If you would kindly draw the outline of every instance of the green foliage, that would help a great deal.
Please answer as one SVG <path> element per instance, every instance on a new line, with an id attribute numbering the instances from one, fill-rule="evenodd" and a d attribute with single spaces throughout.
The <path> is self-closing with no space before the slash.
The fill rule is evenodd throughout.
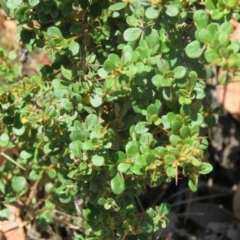
<path id="1" fill-rule="evenodd" d="M 196 0 L 155 1 L 139 0 L 128 1 L 46 0 L 8 0 L 6 6 L 13 11 L 19 26 L 21 41 L 31 48 L 42 48 L 48 55 L 52 63 L 51 66 L 44 66 L 39 74 L 32 77 L 21 77 L 21 80 L 0 88 L 1 116 L 2 120 L 0 140 L 0 145 L 11 147 L 18 144 L 22 150 L 16 162 L 23 167 L 12 170 L 13 164 L 8 161 L 0 170 L 1 175 L 0 188 L 2 202 L 24 201 L 35 182 L 44 188 L 44 202 L 33 218 L 42 226 L 54 221 L 51 211 L 56 209 L 73 217 L 78 215 L 80 221 L 71 220 L 71 224 L 78 226 L 81 232 L 81 239 L 112 239 L 116 237 L 124 239 L 153 239 L 168 223 L 169 205 L 164 203 L 144 210 L 138 200 L 146 185 L 152 187 L 175 180 L 181 175 L 189 179 L 189 186 L 192 191 L 197 191 L 199 174 L 208 174 L 212 169 L 211 165 L 204 162 L 208 143 L 204 136 L 213 111 L 205 98 L 206 92 L 206 79 L 212 76 L 211 67 L 214 63 L 224 70 L 220 80 L 225 83 L 239 72 L 239 42 L 228 39 L 234 28 L 227 21 L 238 8 L 235 1 L 215 1 L 207 0 L 202 7 Z M 13 56 L 2 51 L 1 61 L 5 61 L 0 73 L 6 81 L 17 80 L 15 67 L 10 66 L 8 62 Z M 28 207 L 34 209 L 38 200 L 36 195 Z M 0 217 L 6 217 L 8 213 L 1 211 Z M 141 208 L 141 212 L 137 212 L 137 207 Z"/>
<path id="2" fill-rule="evenodd" d="M 16 81 L 16 79 L 18 79 L 20 71 L 19 65 L 15 62 L 14 61 L 17 57 L 16 53 L 13 51 L 7 52 L 4 48 L 0 47 L 0 63 L 1 61 L 0 68 L 0 79 L 1 83 L 5 83 Z"/>

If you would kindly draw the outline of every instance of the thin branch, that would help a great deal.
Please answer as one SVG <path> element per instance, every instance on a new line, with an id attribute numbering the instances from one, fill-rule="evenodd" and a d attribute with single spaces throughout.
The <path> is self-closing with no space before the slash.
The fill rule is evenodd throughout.
<path id="1" fill-rule="evenodd" d="M 3 152 L 0 152 L 0 156 L 1 155 L 8 160 L 23 170 L 26 171 L 26 169 L 18 163 L 8 155 Z"/>

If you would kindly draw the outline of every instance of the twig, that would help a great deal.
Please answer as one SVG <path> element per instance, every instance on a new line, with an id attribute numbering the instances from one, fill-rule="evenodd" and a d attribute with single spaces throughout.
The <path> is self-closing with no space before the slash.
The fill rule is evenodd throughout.
<path id="1" fill-rule="evenodd" d="M 138 196 L 136 195 L 135 197 L 140 208 L 142 212 L 145 212 L 144 208 Z"/>
<path id="2" fill-rule="evenodd" d="M 37 180 L 31 188 L 31 190 L 29 196 L 26 201 L 26 205 L 29 205 L 31 201 L 35 194 L 35 192 L 39 184 L 40 180 Z"/>
<path id="3" fill-rule="evenodd" d="M 1 155 L 8 160 L 23 170 L 26 171 L 26 169 L 18 163 L 8 155 L 3 152 L 0 152 L 0 156 Z"/>

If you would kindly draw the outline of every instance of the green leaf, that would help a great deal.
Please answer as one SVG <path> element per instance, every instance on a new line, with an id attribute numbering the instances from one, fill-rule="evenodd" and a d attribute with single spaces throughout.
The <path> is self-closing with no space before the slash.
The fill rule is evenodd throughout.
<path id="1" fill-rule="evenodd" d="M 61 8 L 61 13 L 64 17 L 71 14 L 72 8 L 72 4 L 69 2 L 65 2 L 65 4 L 61 6 L 65 6 Z M 90 9 L 90 14 L 91 12 L 91 7 Z"/>
<path id="2" fill-rule="evenodd" d="M 61 67 L 61 72 L 64 77 L 69 80 L 73 79 L 72 78 L 72 72 L 69 70 L 65 68 L 64 68 L 63 64 Z"/>
<path id="3" fill-rule="evenodd" d="M 11 2 L 9 1 L 7 1 L 6 4 L 7 8 L 10 9 L 14 9 L 20 7 L 18 6 L 13 4 L 11 0 Z M 5 0 L 5 1 L 6 1 L 7 0 Z"/>
<path id="4" fill-rule="evenodd" d="M 149 124 L 145 122 L 139 122 L 135 127 L 135 129 L 136 133 L 141 134 L 146 133 L 148 130 L 148 128 L 146 128 L 146 124 L 147 125 Z"/>
<path id="5" fill-rule="evenodd" d="M 89 220 L 87 221 L 92 220 L 93 220 L 95 216 L 95 214 L 93 210 L 94 209 L 88 208 L 84 208 L 82 212 L 83 214 L 84 219 Z M 94 240 L 96 240 L 95 238 Z"/>
<path id="6" fill-rule="evenodd" d="M 160 80 L 160 83 L 162 87 L 168 87 L 172 86 L 172 82 L 173 83 L 171 79 L 170 78 L 166 78 L 162 77 Z"/>
<path id="7" fill-rule="evenodd" d="M 39 5 L 40 0 L 28 0 L 29 5 L 32 7 L 35 7 L 38 3 Z"/>
<path id="8" fill-rule="evenodd" d="M 158 209 L 157 209 L 159 213 L 163 216 L 166 216 L 170 211 L 170 205 L 167 203 L 161 203 L 161 204 Z"/>
<path id="9" fill-rule="evenodd" d="M 211 44 L 211 43 L 213 39 L 211 33 L 210 34 L 209 30 L 205 29 L 200 29 L 198 32 L 198 37 L 199 41 L 200 41 L 207 44 Z"/>
<path id="10" fill-rule="evenodd" d="M 223 46 L 227 46 L 230 40 L 229 33 L 225 32 L 221 32 L 219 35 L 218 39 L 219 43 Z"/>
<path id="11" fill-rule="evenodd" d="M 0 137 L 0 141 L 3 142 L 8 142 L 10 138 L 9 138 L 8 134 L 4 133 L 2 133 Z"/>
<path id="12" fill-rule="evenodd" d="M 42 175 L 38 172 L 34 170 L 32 170 L 29 175 L 29 179 L 33 181 L 37 181 L 37 180 L 41 179 Z"/>
<path id="13" fill-rule="evenodd" d="M 189 137 L 190 135 L 190 128 L 187 126 L 183 126 L 180 130 L 180 135 L 183 139 Z"/>
<path id="14" fill-rule="evenodd" d="M 109 60 L 114 63 L 115 67 L 119 67 L 118 66 L 121 61 L 120 57 L 116 54 L 109 54 L 108 57 Z"/>
<path id="15" fill-rule="evenodd" d="M 137 135 L 135 129 L 134 125 L 133 127 L 132 125 L 130 128 L 130 134 L 131 138 L 135 141 L 137 139 Z M 126 149 L 133 145 L 136 145 L 135 142 L 128 142 L 126 146 Z"/>
<path id="16" fill-rule="evenodd" d="M 199 173 L 202 174 L 206 174 L 210 173 L 213 169 L 212 165 L 208 163 L 204 162 L 203 162 L 198 170 Z"/>
<path id="17" fill-rule="evenodd" d="M 29 8 L 29 6 L 22 6 L 18 8 L 17 8 L 15 12 L 15 18 L 18 19 L 19 22 L 22 22 L 27 21 L 26 11 L 27 12 Z"/>
<path id="18" fill-rule="evenodd" d="M 78 54 L 79 54 L 80 47 L 79 43 L 75 42 L 76 41 L 71 41 L 68 46 L 69 50 L 71 51 L 73 56 L 77 55 Z"/>
<path id="19" fill-rule="evenodd" d="M 112 205 L 111 203 L 107 202 L 104 204 L 104 208 L 107 210 L 111 209 Z"/>
<path id="20" fill-rule="evenodd" d="M 178 15 L 179 13 L 179 9 L 177 5 L 168 5 L 166 9 L 166 14 L 171 17 L 174 17 Z"/>
<path id="21" fill-rule="evenodd" d="M 20 192 L 27 188 L 27 182 L 25 178 L 21 176 L 16 176 L 14 177 L 13 177 L 11 181 L 11 185 L 14 191 L 16 192 Z"/>
<path id="22" fill-rule="evenodd" d="M 152 80 L 153 85 L 159 88 L 160 87 L 163 85 L 161 84 L 163 77 L 164 79 L 163 75 L 158 74 L 153 76 L 151 82 Z"/>
<path id="23" fill-rule="evenodd" d="M 175 114 L 172 112 L 168 112 L 167 115 L 167 120 L 170 122 L 168 123 L 172 123 L 175 119 Z"/>
<path id="24" fill-rule="evenodd" d="M 214 10 L 216 8 L 217 0 L 206 0 L 205 3 L 206 8 L 208 8 L 210 10 Z"/>
<path id="25" fill-rule="evenodd" d="M 189 179 L 188 182 L 189 188 L 192 190 L 190 191 L 196 192 L 197 191 L 198 183 L 197 179 Z"/>
<path id="26" fill-rule="evenodd" d="M 18 136 L 20 136 L 24 134 L 25 130 L 25 126 L 20 123 L 15 123 L 13 127 L 12 128 L 12 132 Z"/>
<path id="27" fill-rule="evenodd" d="M 139 140 L 139 142 L 141 145 L 145 145 L 149 146 L 151 143 L 153 139 L 153 137 L 151 133 L 145 133 L 143 134 L 142 134 Z"/>
<path id="28" fill-rule="evenodd" d="M 140 23 L 139 19 L 135 18 L 135 16 L 133 15 L 129 16 L 128 16 L 126 20 L 129 26 L 136 27 L 140 24 Z"/>
<path id="29" fill-rule="evenodd" d="M 1 179 L 0 181 L 0 189 L 1 193 L 5 194 L 5 185 Z"/>
<path id="30" fill-rule="evenodd" d="M 108 72 L 103 68 L 99 68 L 101 69 L 98 69 L 97 74 L 98 72 L 99 77 L 104 78 L 108 76 Z"/>
<path id="31" fill-rule="evenodd" d="M 198 28 L 206 28 L 208 24 L 209 18 L 209 17 L 208 13 L 204 10 L 197 10 L 196 12 L 195 10 L 193 17 L 194 21 L 196 24 Z"/>
<path id="32" fill-rule="evenodd" d="M 184 117 L 188 115 L 189 115 L 190 109 L 188 105 L 183 105 L 180 110 L 180 112 L 181 116 L 185 116 Z"/>
<path id="33" fill-rule="evenodd" d="M 219 26 L 219 31 L 222 32 L 226 33 L 227 34 L 232 34 L 232 33 L 234 30 L 234 28 L 232 24 L 228 22 L 223 22 L 225 23 L 221 24 L 220 28 Z"/>
<path id="34" fill-rule="evenodd" d="M 156 105 L 152 104 L 148 106 L 146 110 L 147 110 L 147 115 L 151 115 L 150 116 L 154 115 L 158 115 L 159 113 L 159 109 Z"/>
<path id="35" fill-rule="evenodd" d="M 213 10 L 211 15 L 212 19 L 216 20 L 220 20 L 224 15 L 222 11 L 223 10 L 215 9 Z"/>
<path id="36" fill-rule="evenodd" d="M 53 39 L 62 39 L 63 37 L 61 32 L 59 28 L 55 27 L 49 27 L 47 31 L 48 36 Z"/>
<path id="37" fill-rule="evenodd" d="M 200 162 L 197 158 L 193 157 L 189 160 L 191 160 L 191 164 L 195 167 L 197 167 L 201 166 L 202 162 L 201 164 L 201 160 Z"/>
<path id="38" fill-rule="evenodd" d="M 110 6 L 109 9 L 109 10 L 114 11 L 118 11 L 126 7 L 127 5 L 127 3 L 125 2 L 118 2 L 120 3 L 116 3 Z"/>
<path id="39" fill-rule="evenodd" d="M 71 200 L 72 202 L 72 196 L 66 195 L 68 194 L 62 193 L 64 194 L 60 194 L 59 197 L 59 201 L 64 204 L 70 203 Z"/>
<path id="40" fill-rule="evenodd" d="M 213 48 L 208 47 L 206 51 L 205 50 L 204 55 L 208 63 L 212 63 L 216 61 L 216 60 L 220 58 L 218 52 L 218 50 Z"/>
<path id="41" fill-rule="evenodd" d="M 98 166 L 102 166 L 103 165 L 105 161 L 104 157 L 97 155 L 93 155 L 91 160 L 93 164 L 93 165 Z"/>
<path id="42" fill-rule="evenodd" d="M 34 154 L 25 150 L 22 150 L 20 154 L 20 157 L 23 159 L 28 159 L 32 157 L 33 155 Z"/>
<path id="43" fill-rule="evenodd" d="M 168 176 L 171 177 L 175 177 L 177 174 L 177 168 L 175 168 L 171 166 L 167 167 L 166 171 Z"/>
<path id="44" fill-rule="evenodd" d="M 104 62 L 103 67 L 105 71 L 110 73 L 115 70 L 116 67 L 114 62 L 108 59 Z"/>
<path id="45" fill-rule="evenodd" d="M 142 166 L 141 166 L 134 165 L 130 167 L 130 171 L 135 174 L 135 175 L 140 176 L 144 174 L 142 171 Z"/>
<path id="46" fill-rule="evenodd" d="M 137 67 L 133 66 L 134 65 L 129 65 L 129 67 L 127 71 L 126 72 L 126 76 L 131 77 L 132 77 L 137 74 L 138 70 Z"/>
<path id="47" fill-rule="evenodd" d="M 132 28 L 128 28 L 127 30 L 125 30 L 123 35 L 124 39 L 124 40 L 129 42 L 138 40 L 140 36 L 142 33 L 142 32 L 141 28 L 137 28 L 136 27 Z"/>
<path id="48" fill-rule="evenodd" d="M 141 74 L 142 73 L 143 73 L 145 69 L 145 65 L 141 62 L 137 62 L 135 66 L 136 66 L 137 70 L 137 72 Z M 142 79 L 142 78 L 141 77 L 141 79 Z"/>
<path id="49" fill-rule="evenodd" d="M 82 150 L 82 142 L 78 140 L 71 142 L 69 146 L 70 149 L 72 154 L 76 157 L 81 157 L 82 155 L 81 148 Z"/>
<path id="50" fill-rule="evenodd" d="M 50 183 L 46 183 L 44 187 L 45 192 L 48 194 L 48 193 L 52 193 L 55 187 L 54 184 L 49 182 Z"/>
<path id="51" fill-rule="evenodd" d="M 70 135 L 70 139 L 74 141 L 77 140 L 83 141 L 87 139 L 89 136 L 89 132 L 85 130 L 84 129 L 82 125 L 79 121 L 75 121 L 74 124 L 74 128 L 71 134 Z"/>
<path id="52" fill-rule="evenodd" d="M 166 164 L 173 164 L 176 159 L 176 157 L 172 154 L 168 154 L 164 156 L 164 160 Z"/>
<path id="53" fill-rule="evenodd" d="M 231 78 L 229 77 L 228 73 L 225 72 L 220 75 L 218 80 L 220 84 L 225 84 L 229 82 L 230 82 Z"/>
<path id="54" fill-rule="evenodd" d="M 125 189 L 125 184 L 124 180 L 120 174 L 121 173 L 117 173 L 115 177 L 111 180 L 111 188 L 113 192 L 113 193 L 117 194 L 117 195 L 122 193 Z"/>
<path id="55" fill-rule="evenodd" d="M 183 124 L 181 121 L 176 121 L 176 120 L 172 122 L 171 127 L 174 134 L 178 134 Z"/>
<path id="56" fill-rule="evenodd" d="M 195 114 L 191 114 L 190 117 L 192 121 L 192 125 L 200 125 L 203 121 L 204 120 L 203 116 L 199 113 L 193 113 Z"/>
<path id="57" fill-rule="evenodd" d="M 96 108 L 102 105 L 103 101 L 101 96 L 100 96 L 95 93 L 93 93 L 90 98 L 90 102 L 92 106 Z"/>
<path id="58" fill-rule="evenodd" d="M 126 159 L 126 154 L 120 151 L 119 151 L 117 152 L 116 152 L 114 156 L 117 161 L 120 162 L 124 162 Z"/>
<path id="59" fill-rule="evenodd" d="M 181 141 L 181 138 L 177 135 L 171 135 L 169 139 L 170 143 L 174 145 L 178 144 L 179 141 Z"/>
<path id="60" fill-rule="evenodd" d="M 55 96 L 60 99 L 61 97 L 62 99 L 65 95 L 69 94 L 68 93 L 67 87 L 63 80 L 59 79 L 54 79 L 52 82 L 52 83 L 54 90 Z"/>
<path id="61" fill-rule="evenodd" d="M 99 205 L 103 205 L 108 201 L 104 198 L 99 198 L 98 203 Z"/>
<path id="62" fill-rule="evenodd" d="M 147 161 L 146 157 L 142 155 L 142 156 L 137 157 L 137 159 L 135 161 L 135 165 L 141 167 L 146 167 L 147 165 Z M 149 157 L 150 158 L 154 156 L 151 154 L 149 154 L 147 155 L 148 159 L 148 161 L 150 161 Z"/>
<path id="63" fill-rule="evenodd" d="M 123 62 L 127 65 L 131 63 L 132 61 L 132 52 L 128 51 L 125 51 L 122 56 L 123 60 Z"/>
<path id="64" fill-rule="evenodd" d="M 206 96 L 205 91 L 204 89 L 200 88 L 194 88 L 194 90 L 196 94 L 196 99 L 202 99 Z"/>
<path id="65" fill-rule="evenodd" d="M 22 4 L 23 0 L 11 0 L 12 4 L 18 6 Z"/>
<path id="66" fill-rule="evenodd" d="M 56 7 L 58 6 L 53 6 L 51 10 L 50 14 L 52 18 L 57 18 L 59 16 L 60 12 L 60 10 Z"/>
<path id="67" fill-rule="evenodd" d="M 5 116 L 3 119 L 3 123 L 6 125 L 12 125 L 14 122 L 14 117 L 10 116 Z"/>
<path id="68" fill-rule="evenodd" d="M 160 58 L 157 63 L 157 66 L 160 72 L 163 73 L 168 72 L 166 71 L 170 70 L 170 62 L 167 60 Z"/>
<path id="69" fill-rule="evenodd" d="M 148 7 L 145 12 L 145 16 L 149 19 L 157 19 L 159 17 L 160 11 L 158 8 Z"/>
<path id="70" fill-rule="evenodd" d="M 139 154 L 139 150 L 137 145 L 133 142 L 129 142 L 126 147 L 126 151 L 127 155 L 132 156 L 138 156 Z"/>
<path id="71" fill-rule="evenodd" d="M 85 120 L 86 126 L 86 128 L 89 130 L 95 129 L 94 128 L 98 123 L 98 116 L 94 114 L 90 114 L 90 116 L 89 114 Z"/>
<path id="72" fill-rule="evenodd" d="M 47 170 L 47 173 L 50 178 L 53 179 L 57 176 L 56 170 L 51 168 Z"/>
<path id="73" fill-rule="evenodd" d="M 192 101 L 189 97 L 181 96 L 180 95 L 179 102 L 181 105 L 188 105 L 192 103 Z"/>
<path id="74" fill-rule="evenodd" d="M 161 121 L 164 127 L 164 129 L 169 129 L 170 128 L 170 124 L 168 120 L 166 115 L 163 115 L 161 119 Z"/>
<path id="75" fill-rule="evenodd" d="M 187 45 L 186 49 L 185 50 L 186 53 L 189 58 L 194 58 L 192 59 L 196 58 L 200 57 L 200 56 L 202 52 L 202 51 L 199 41 L 195 40 L 193 41 Z"/>
<path id="76" fill-rule="evenodd" d="M 132 164 L 126 163 L 121 163 L 117 166 L 119 167 L 117 168 L 119 172 L 125 173 L 130 169 L 131 165 Z"/>
<path id="77" fill-rule="evenodd" d="M 142 5 L 143 6 L 149 6 L 151 4 L 150 1 L 146 0 L 138 0 L 138 3 Z"/>
<path id="78" fill-rule="evenodd" d="M 174 78 L 176 79 L 180 79 L 186 76 L 187 71 L 185 67 L 181 66 L 176 66 L 178 67 L 175 67 L 173 71 L 174 73 Z"/>
<path id="79" fill-rule="evenodd" d="M 4 208 L 0 210 L 0 219 L 3 220 L 9 220 L 11 215 L 10 210 L 8 208 Z"/>
<path id="80" fill-rule="evenodd" d="M 200 148 L 204 150 L 207 149 L 209 144 L 207 139 L 202 139 L 200 143 Z"/>
<path id="81" fill-rule="evenodd" d="M 227 49 L 235 53 L 237 53 L 239 51 L 240 47 L 240 45 L 237 39 L 232 39 L 230 40 L 231 44 L 228 45 Z"/>
<path id="82" fill-rule="evenodd" d="M 64 101 L 64 106 L 63 106 L 66 111 L 72 111 L 73 109 L 73 104 L 67 99 L 65 100 L 64 98 L 63 101 L 64 99 L 63 103 Z"/>

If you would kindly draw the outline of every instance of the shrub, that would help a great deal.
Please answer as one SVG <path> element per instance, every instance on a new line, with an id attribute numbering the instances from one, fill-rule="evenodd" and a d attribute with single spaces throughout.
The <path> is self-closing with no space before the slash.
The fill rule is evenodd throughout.
<path id="1" fill-rule="evenodd" d="M 193 0 L 171 1 L 157 0 L 103 1 L 71 0 L 8 0 L 6 5 L 2 5 L 6 12 L 13 14 L 18 23 L 20 40 L 30 49 L 42 48 L 48 55 L 52 65 L 42 67 L 39 73 L 32 77 L 24 76 L 18 81 L 12 82 L 14 74 L 8 68 L 3 68 L 8 84 L 0 87 L 1 115 L 2 120 L 0 142 L 1 146 L 20 146 L 22 150 L 19 157 L 16 161 L 8 157 L 8 161 L 1 168 L 0 190 L 2 203 L 19 202 L 29 209 L 36 209 L 32 217 L 39 225 L 44 226 L 54 221 L 53 211 L 62 212 L 70 216 L 71 223 L 79 228 L 80 233 L 77 239 L 151 239 L 168 224 L 167 215 L 170 209 L 167 203 L 144 210 L 139 199 L 146 185 L 152 187 L 178 180 L 180 175 L 188 178 L 188 185 L 193 192 L 197 190 L 199 174 L 208 174 L 213 167 L 205 161 L 208 145 L 206 134 L 207 127 L 214 126 L 214 118 L 206 82 L 212 75 L 212 65 L 217 65 L 224 70 L 220 78 L 220 83 L 225 83 L 238 73 L 240 64 L 238 41 L 228 39 L 234 28 L 228 21 L 236 11 L 235 17 L 239 18 L 237 1 L 211 0 L 201 2 Z M 32 192 L 34 188 L 43 188 L 41 197 Z M 7 216 L 4 208 L 1 212 L 2 217 Z M 2 58 L 9 58 L 3 54 Z"/>

